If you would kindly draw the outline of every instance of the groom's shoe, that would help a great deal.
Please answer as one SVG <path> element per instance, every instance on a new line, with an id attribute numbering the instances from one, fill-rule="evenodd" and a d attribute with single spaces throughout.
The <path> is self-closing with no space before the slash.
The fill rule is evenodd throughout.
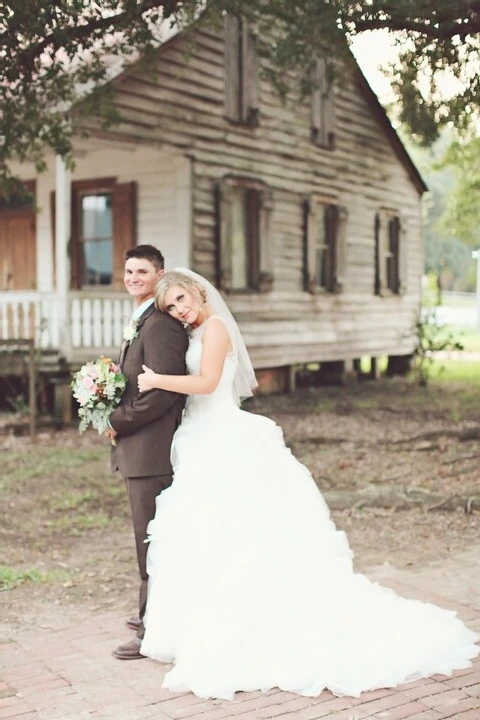
<path id="1" fill-rule="evenodd" d="M 125 622 L 128 627 L 137 631 L 141 625 L 141 621 L 139 617 L 131 617 Z"/>
<path id="2" fill-rule="evenodd" d="M 124 660 L 141 659 L 147 657 L 140 653 L 141 640 L 139 638 L 135 638 L 128 643 L 124 645 L 119 646 L 112 654 L 118 659 Z"/>

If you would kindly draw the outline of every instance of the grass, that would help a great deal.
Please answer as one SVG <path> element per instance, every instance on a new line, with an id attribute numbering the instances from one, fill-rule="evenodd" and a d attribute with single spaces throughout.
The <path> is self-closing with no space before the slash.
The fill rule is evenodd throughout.
<path id="1" fill-rule="evenodd" d="M 82 448 L 76 448 L 74 453 L 71 448 L 40 446 L 33 452 L 25 447 L 10 451 L 2 463 L 2 472 L 0 476 L 0 488 L 4 491 L 9 489 L 12 484 L 24 486 L 43 479 L 61 468 L 67 479 L 75 480 L 74 487 L 90 476 L 92 470 L 99 472 L 98 464 L 102 462 L 102 475 L 105 475 L 106 455 L 104 447 Z"/>
<path id="2" fill-rule="evenodd" d="M 50 541 L 54 538 L 59 539 L 82 535 L 96 530 L 101 531 L 110 526 L 113 530 L 124 522 L 129 513 L 124 484 L 118 474 L 112 474 L 109 465 L 109 449 L 103 445 L 61 447 L 25 443 L 14 447 L 3 453 L 0 486 L 4 496 L 10 496 L 18 514 L 25 508 L 22 530 L 25 542 L 31 547 L 48 550 Z M 10 512 L 4 519 L 4 528 L 8 535 L 14 535 L 16 531 L 14 517 Z"/>
<path id="3" fill-rule="evenodd" d="M 430 376 L 431 381 L 436 380 L 444 383 L 449 381 L 456 382 L 468 382 L 475 381 L 480 382 L 480 360 L 468 360 L 468 353 L 480 353 L 480 330 L 473 328 L 462 328 L 444 325 L 445 335 L 451 334 L 453 342 L 460 342 L 463 346 L 463 358 L 454 360 L 445 358 L 434 360 L 431 366 Z M 378 358 L 378 365 L 381 375 L 385 372 L 388 360 L 387 356 L 382 356 Z M 365 356 L 361 358 L 361 370 L 367 373 L 370 369 L 370 357 Z"/>
<path id="4" fill-rule="evenodd" d="M 457 360 L 441 360 L 432 362 L 430 373 L 431 382 L 434 381 L 443 383 L 454 382 L 476 382 L 480 387 L 480 360 L 475 361 Z"/>
<path id="5" fill-rule="evenodd" d="M 62 582 L 66 581 L 70 576 L 68 572 L 64 571 L 42 571 L 36 568 L 33 568 L 21 570 L 13 567 L 0 566 L 0 590 L 10 590 L 17 586 L 26 582 L 49 584 L 49 583 Z"/>

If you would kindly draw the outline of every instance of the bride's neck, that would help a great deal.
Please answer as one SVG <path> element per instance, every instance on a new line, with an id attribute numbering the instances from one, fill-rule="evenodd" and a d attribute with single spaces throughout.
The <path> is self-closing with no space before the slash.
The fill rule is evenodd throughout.
<path id="1" fill-rule="evenodd" d="M 192 329 L 196 329 L 206 322 L 213 313 L 211 308 L 204 304 L 201 308 L 196 320 L 191 324 Z"/>

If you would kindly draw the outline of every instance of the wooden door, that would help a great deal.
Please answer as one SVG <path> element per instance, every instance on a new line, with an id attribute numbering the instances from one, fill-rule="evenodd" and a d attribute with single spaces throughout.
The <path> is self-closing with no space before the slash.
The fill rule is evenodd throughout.
<path id="1" fill-rule="evenodd" d="M 36 288 L 36 247 L 35 224 L 35 213 L 30 210 L 10 211 L 0 212 L 0 290 L 31 290 Z"/>

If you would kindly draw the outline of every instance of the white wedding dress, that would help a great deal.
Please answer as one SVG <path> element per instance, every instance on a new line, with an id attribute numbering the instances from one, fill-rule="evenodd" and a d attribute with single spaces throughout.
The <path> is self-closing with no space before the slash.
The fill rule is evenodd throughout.
<path id="1" fill-rule="evenodd" d="M 270 419 L 240 410 L 233 399 L 232 385 L 237 359 L 233 353 L 226 358 L 221 380 L 213 394 L 188 398 L 185 416 L 173 442 L 174 482 L 157 499 L 156 516 L 149 526 L 150 545 L 148 553 L 149 591 L 142 654 L 175 665 L 164 677 L 163 686 L 173 691 L 191 691 L 200 697 L 231 698 L 236 691 L 265 690 L 274 687 L 304 695 L 319 695 L 325 687 L 337 695 L 357 696 L 364 690 L 395 685 L 421 677 L 467 667 L 480 650 L 476 643 L 480 636 L 466 628 L 452 613 L 428 603 L 405 599 L 352 571 L 352 555 L 345 533 L 336 529 L 325 503 L 310 474 L 285 445 L 281 429 Z M 204 324 L 192 332 L 186 363 L 190 373 L 199 373 Z"/>

